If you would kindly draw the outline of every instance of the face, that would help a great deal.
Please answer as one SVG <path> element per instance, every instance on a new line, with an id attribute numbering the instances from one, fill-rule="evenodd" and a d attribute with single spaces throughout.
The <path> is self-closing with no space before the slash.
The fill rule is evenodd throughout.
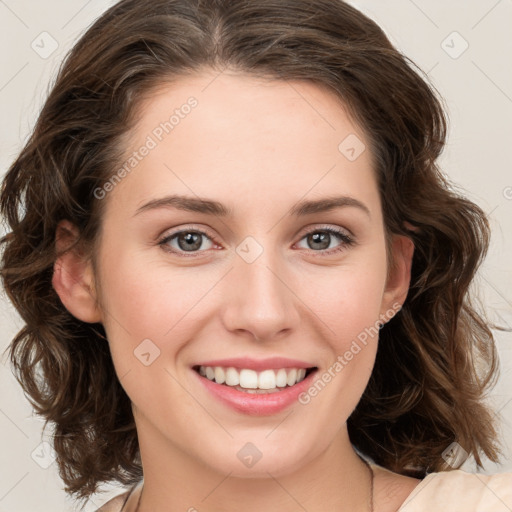
<path id="1" fill-rule="evenodd" d="M 380 200 L 368 142 L 335 96 L 311 83 L 264 80 L 227 72 L 218 76 L 205 72 L 161 88 L 140 106 L 140 118 L 126 145 L 126 161 L 117 181 L 96 194 L 106 202 L 95 265 L 98 299 L 117 374 L 132 402 L 141 446 L 148 453 L 180 453 L 182 457 L 235 476 L 279 475 L 316 458 L 345 430 L 346 420 L 357 404 L 370 377 L 377 349 L 376 322 L 402 301 L 408 282 L 403 279 L 387 280 L 386 244 Z M 263 454 L 254 468 L 242 461 Z M 320 201 L 332 200 L 328 209 Z"/>

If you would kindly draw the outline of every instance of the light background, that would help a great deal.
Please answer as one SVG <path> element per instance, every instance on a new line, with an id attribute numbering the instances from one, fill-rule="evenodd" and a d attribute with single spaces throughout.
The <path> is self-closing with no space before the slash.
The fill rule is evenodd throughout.
<path id="1" fill-rule="evenodd" d="M 508 328 L 512 327 L 512 273 L 510 262 L 512 250 L 512 175 L 510 163 L 512 104 L 512 0 L 387 0 L 352 0 L 353 4 L 379 23 L 395 45 L 411 58 L 425 71 L 445 99 L 450 121 L 450 140 L 440 163 L 450 178 L 464 188 L 468 197 L 477 203 L 491 216 L 493 237 L 489 255 L 481 270 L 477 284 L 489 318 Z M 26 140 L 62 58 L 81 34 L 112 2 L 101 0 L 0 0 L 0 99 L 1 111 L 0 134 L 0 173 L 4 173 Z M 39 445 L 45 438 L 41 433 L 42 421 L 34 416 L 4 357 L 0 366 L 0 512 L 75 511 L 74 503 L 64 494 L 55 463 L 42 468 L 51 461 Z M 490 398 L 501 419 L 504 453 L 502 465 L 487 463 L 484 472 L 512 471 L 512 333 L 496 332 L 502 368 L 500 379 Z M 4 350 L 22 324 L 3 294 L 0 298 L 0 350 Z M 94 496 L 84 510 L 90 512 L 124 489 L 109 486 L 105 494 Z M 464 468 L 473 472 L 474 465 L 467 463 Z"/>

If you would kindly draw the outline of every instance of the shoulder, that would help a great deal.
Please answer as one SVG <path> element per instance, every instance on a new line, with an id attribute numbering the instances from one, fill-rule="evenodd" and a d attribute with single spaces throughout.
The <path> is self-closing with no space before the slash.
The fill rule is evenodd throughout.
<path id="1" fill-rule="evenodd" d="M 127 491 L 111 499 L 98 509 L 96 512 L 131 512 L 136 509 L 136 502 L 140 493 L 142 485 L 142 481 L 132 486 L 128 491 Z"/>
<path id="2" fill-rule="evenodd" d="M 453 512 L 474 512 L 478 511 L 493 512 L 509 512 L 512 508 L 512 473 L 499 473 L 488 475 L 477 473 L 469 473 L 462 470 L 449 471 L 430 473 L 417 485 L 401 506 L 398 512 L 421 512 L 433 510 L 449 510 Z"/>
<path id="3" fill-rule="evenodd" d="M 107 502 L 96 511 L 98 512 L 120 512 L 130 492 L 128 491 L 124 493 L 113 498 Z"/>

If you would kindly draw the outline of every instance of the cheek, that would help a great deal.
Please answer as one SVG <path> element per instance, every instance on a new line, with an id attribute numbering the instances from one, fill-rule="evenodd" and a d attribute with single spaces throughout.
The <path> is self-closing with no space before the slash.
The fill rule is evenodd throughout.
<path id="1" fill-rule="evenodd" d="M 171 280 L 162 269 L 153 266 L 132 251 L 120 251 L 115 256 L 105 248 L 108 255 L 101 268 L 102 295 L 101 300 L 105 312 L 104 324 L 115 369 L 122 386 L 139 411 L 150 406 L 162 416 L 162 421 L 171 423 L 172 413 L 163 404 L 181 403 L 180 408 L 184 413 L 192 405 L 175 379 L 176 375 L 172 362 L 189 339 L 187 328 L 188 314 L 200 291 L 190 286 L 190 276 L 177 275 Z"/>
<path id="2" fill-rule="evenodd" d="M 298 400 L 304 407 L 304 412 L 308 417 L 308 421 L 318 429 L 315 435 L 328 437 L 336 432 L 350 415 L 357 405 L 372 373 L 378 346 L 378 324 L 385 274 L 385 266 L 367 263 L 365 271 L 361 271 L 360 262 L 356 265 L 346 268 L 336 274 L 336 280 L 326 281 L 323 294 L 317 294 L 314 311 L 322 320 L 321 324 L 323 330 L 321 336 L 325 342 L 329 342 L 330 354 L 325 368 L 321 369 L 313 383 Z M 329 425 L 328 432 L 324 431 L 327 422 Z"/>
<path id="3" fill-rule="evenodd" d="M 120 374 L 126 373 L 134 363 L 134 355 L 147 346 L 156 353 L 160 350 L 172 359 L 188 341 L 201 313 L 208 305 L 208 293 L 219 280 L 221 274 L 212 270 L 186 269 L 172 269 L 161 261 L 150 261 L 145 255 L 132 250 L 119 250 L 115 253 L 107 244 L 103 251 L 104 257 L 100 268 L 101 302 L 104 312 L 104 324 L 111 347 L 112 355 Z"/>
<path id="4" fill-rule="evenodd" d="M 383 249 L 376 247 L 374 251 L 368 251 L 359 255 L 336 269 L 329 274 L 321 270 L 316 277 L 309 276 L 299 285 L 301 290 L 309 290 L 305 296 L 306 301 L 326 326 L 326 336 L 336 339 L 340 350 L 352 339 L 366 328 L 375 325 L 379 318 L 386 278 L 386 268 L 385 253 Z"/>
<path id="5" fill-rule="evenodd" d="M 346 418 L 356 406 L 372 372 L 378 345 L 378 324 L 386 278 L 386 258 L 384 245 L 374 245 L 371 250 L 361 251 L 358 256 L 342 267 L 333 272 L 331 277 L 311 281 L 308 288 L 303 284 L 301 289 L 309 289 L 311 294 L 306 300 L 314 305 L 313 310 L 321 320 L 322 336 L 330 345 L 331 358 L 327 368 L 318 375 L 318 379 L 322 381 L 311 392 L 311 398 L 325 388 L 329 390 L 324 396 L 330 393 L 332 400 L 320 400 L 316 405 L 316 410 L 323 409 L 326 416 L 336 409 L 338 418 Z M 306 396 L 304 400 L 306 403 L 310 397 Z M 313 287 L 311 282 L 316 283 Z"/>

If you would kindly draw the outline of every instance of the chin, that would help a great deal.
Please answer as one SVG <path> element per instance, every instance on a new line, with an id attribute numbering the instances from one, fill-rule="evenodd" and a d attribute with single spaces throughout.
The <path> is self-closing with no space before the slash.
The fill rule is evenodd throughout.
<path id="1" fill-rule="evenodd" d="M 230 438 L 230 442 L 219 449 L 219 445 L 213 447 L 210 456 L 205 462 L 215 471 L 222 474 L 228 474 L 232 477 L 245 479 L 250 478 L 269 478 L 269 473 L 274 477 L 285 476 L 294 472 L 309 460 L 314 458 L 322 450 L 316 443 L 309 450 L 304 441 L 304 436 L 299 436 L 296 441 L 281 433 L 279 440 L 264 439 L 270 434 L 267 428 L 261 435 L 243 436 L 243 441 L 239 436 L 236 441 Z"/>

